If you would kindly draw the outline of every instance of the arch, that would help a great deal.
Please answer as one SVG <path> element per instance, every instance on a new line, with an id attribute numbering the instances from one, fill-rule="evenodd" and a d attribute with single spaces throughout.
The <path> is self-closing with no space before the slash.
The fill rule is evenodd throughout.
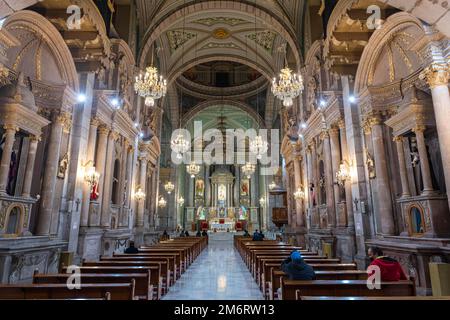
<path id="1" fill-rule="evenodd" d="M 79 83 L 77 71 L 70 51 L 58 30 L 44 17 L 36 12 L 26 10 L 15 13 L 9 17 L 7 19 L 4 24 L 4 29 L 10 29 L 15 26 L 23 28 L 24 27 L 28 28 L 30 32 L 39 35 L 46 43 L 50 49 L 57 63 L 63 79 L 74 91 L 79 92 Z"/>
<path id="2" fill-rule="evenodd" d="M 400 12 L 389 17 L 381 29 L 376 30 L 370 39 L 368 44 L 364 50 L 358 67 L 355 79 L 354 94 L 358 97 L 369 85 L 369 80 L 372 69 L 375 65 L 385 45 L 391 40 L 391 36 L 397 34 L 404 29 L 413 26 L 418 28 L 423 31 L 423 25 L 421 21 L 408 13 Z"/>
<path id="3" fill-rule="evenodd" d="M 148 54 L 154 42 L 167 30 L 181 19 L 195 15 L 199 12 L 205 13 L 229 11 L 241 14 L 246 14 L 254 18 L 255 16 L 266 25 L 271 25 L 277 33 L 283 37 L 289 44 L 295 56 L 297 68 L 301 67 L 302 61 L 300 54 L 300 48 L 294 35 L 294 31 L 290 30 L 268 12 L 259 7 L 254 4 L 238 3 L 234 1 L 225 0 L 223 1 L 206 1 L 186 4 L 177 8 L 167 15 L 163 17 L 152 26 L 148 30 L 144 37 L 143 43 L 145 44 L 140 53 L 139 66 L 144 69 Z"/>
<path id="4" fill-rule="evenodd" d="M 21 204 L 16 203 L 12 203 L 6 210 L 5 224 L 4 227 L 5 234 L 18 235 L 22 233 L 24 229 L 23 225 L 27 223 L 24 221 L 25 217 L 25 211 L 26 211 L 25 207 Z M 14 225 L 15 232 L 11 233 L 7 230 L 10 229 L 11 217 L 11 215 L 14 213 L 13 210 L 16 209 L 19 211 L 14 211 L 18 214 L 17 215 L 15 222 L 15 227 Z"/>
<path id="5" fill-rule="evenodd" d="M 231 100 L 209 100 L 203 102 L 199 104 L 183 116 L 182 123 L 182 127 L 185 127 L 196 115 L 205 110 L 212 107 L 219 105 L 226 105 L 230 106 L 235 107 L 249 114 L 252 118 L 252 119 L 256 121 L 261 129 L 264 128 L 264 120 L 257 114 L 255 110 L 246 104 L 242 102 Z"/>

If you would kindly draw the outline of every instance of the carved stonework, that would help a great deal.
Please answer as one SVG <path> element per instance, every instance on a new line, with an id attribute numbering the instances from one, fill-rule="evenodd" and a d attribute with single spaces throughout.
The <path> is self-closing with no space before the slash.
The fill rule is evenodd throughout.
<path id="1" fill-rule="evenodd" d="M 449 81 L 450 76 L 449 67 L 447 64 L 432 64 L 423 71 L 421 75 L 421 78 L 426 80 L 428 84 L 432 89 L 438 86 L 447 86 Z"/>
<path id="2" fill-rule="evenodd" d="M 69 159 L 68 157 L 68 153 L 66 153 L 61 159 L 59 163 L 58 172 L 57 177 L 60 179 L 64 179 L 66 175 L 66 172 L 68 168 Z"/>

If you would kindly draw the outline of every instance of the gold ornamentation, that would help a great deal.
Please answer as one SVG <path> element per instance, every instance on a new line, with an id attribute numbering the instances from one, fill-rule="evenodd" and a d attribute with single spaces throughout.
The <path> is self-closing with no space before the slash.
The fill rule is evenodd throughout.
<path id="1" fill-rule="evenodd" d="M 219 28 L 213 31 L 213 37 L 221 40 L 229 38 L 231 34 L 230 33 L 229 31 L 223 28 Z"/>
<path id="2" fill-rule="evenodd" d="M 421 133 L 425 132 L 426 128 L 426 126 L 424 125 L 418 125 L 412 129 L 413 132 L 417 134 L 417 133 Z"/>
<path id="3" fill-rule="evenodd" d="M 104 135 L 108 135 L 110 131 L 110 129 L 105 125 L 100 125 L 98 131 L 99 129 L 99 134 Z"/>
<path id="4" fill-rule="evenodd" d="M 430 87 L 432 89 L 438 86 L 448 86 L 449 79 L 450 75 L 449 70 L 449 66 L 446 64 L 441 64 L 433 63 L 428 67 L 424 69 L 420 76 L 421 79 L 425 79 Z"/>
<path id="5" fill-rule="evenodd" d="M 208 26 L 212 26 L 218 24 L 226 24 L 230 26 L 235 26 L 248 23 L 248 21 L 241 19 L 237 18 L 225 17 L 211 17 L 213 18 L 208 18 L 200 19 L 193 21 L 194 23 L 203 25 Z"/>
<path id="6" fill-rule="evenodd" d="M 254 41 L 259 45 L 269 52 L 272 52 L 276 35 L 276 34 L 270 31 L 263 31 L 261 32 L 253 33 L 246 36 L 249 39 Z"/>
<path id="7" fill-rule="evenodd" d="M 184 45 L 187 42 L 193 38 L 196 37 L 196 33 L 188 32 L 180 30 L 179 30 L 168 31 L 167 36 L 169 41 L 169 45 L 173 53 L 175 51 Z"/>
<path id="8" fill-rule="evenodd" d="M 3 85 L 9 84 L 9 78 L 8 80 L 9 74 L 9 69 L 4 66 L 4 65 L 0 63 L 0 86 L 5 86 Z"/>
<path id="9" fill-rule="evenodd" d="M 322 130 L 322 131 L 319 137 L 320 137 L 320 141 L 321 140 L 329 139 L 330 135 L 329 136 L 329 131 L 327 130 Z"/>

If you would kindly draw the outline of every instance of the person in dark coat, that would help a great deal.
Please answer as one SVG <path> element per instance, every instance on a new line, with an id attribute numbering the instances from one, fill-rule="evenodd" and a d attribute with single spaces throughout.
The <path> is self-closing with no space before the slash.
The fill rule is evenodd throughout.
<path id="1" fill-rule="evenodd" d="M 188 231 L 186 229 L 185 233 L 185 237 L 189 237 L 190 235 Z"/>
<path id="2" fill-rule="evenodd" d="M 261 237 L 261 233 L 259 232 L 257 231 L 259 230 L 255 230 L 254 234 L 253 235 L 252 241 L 263 241 L 263 237 Z"/>
<path id="3" fill-rule="evenodd" d="M 244 233 L 243 236 L 246 237 L 251 237 L 251 236 L 248 231 L 249 230 L 244 229 Z"/>
<path id="4" fill-rule="evenodd" d="M 201 233 L 199 229 L 196 234 L 196 237 L 201 237 Z"/>
<path id="5" fill-rule="evenodd" d="M 204 231 L 203 229 L 202 234 L 203 237 L 208 237 L 208 234 L 205 229 Z"/>
<path id="6" fill-rule="evenodd" d="M 126 254 L 135 254 L 139 252 L 139 251 L 135 246 L 135 245 L 134 241 L 130 241 L 129 243 L 129 247 L 123 252 Z"/>
<path id="7" fill-rule="evenodd" d="M 315 280 L 316 276 L 314 271 L 312 267 L 305 262 L 300 252 L 299 251 L 295 251 L 291 253 L 290 257 L 283 261 L 281 265 L 281 269 L 287 274 L 290 280 Z"/>

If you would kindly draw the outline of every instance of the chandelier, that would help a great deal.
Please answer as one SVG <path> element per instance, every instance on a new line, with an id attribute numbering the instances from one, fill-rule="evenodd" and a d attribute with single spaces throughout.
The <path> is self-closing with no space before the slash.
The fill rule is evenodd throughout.
<path id="1" fill-rule="evenodd" d="M 351 178 L 347 164 L 345 162 L 341 162 L 339 169 L 336 173 L 336 178 L 338 185 L 342 186 L 346 183 L 344 182 L 348 180 Z"/>
<path id="2" fill-rule="evenodd" d="M 96 168 L 93 166 L 92 166 L 88 168 L 85 173 L 84 180 L 92 186 L 96 185 L 99 181 L 100 175 L 97 171 L 96 173 Z"/>
<path id="3" fill-rule="evenodd" d="M 164 185 L 164 187 L 168 194 L 171 194 L 172 191 L 174 191 L 175 187 L 173 183 L 169 181 Z"/>
<path id="4" fill-rule="evenodd" d="M 260 202 L 260 206 L 263 207 L 265 207 L 266 201 L 267 200 L 263 197 L 261 197 L 259 201 Z"/>
<path id="5" fill-rule="evenodd" d="M 186 153 L 190 148 L 190 142 L 184 138 L 184 135 L 180 134 L 178 134 L 175 139 L 171 140 L 171 148 L 176 154 L 177 159 L 182 159 L 184 153 Z"/>
<path id="6" fill-rule="evenodd" d="M 305 198 L 305 193 L 302 188 L 303 187 L 299 187 L 296 191 L 295 193 L 294 191 L 294 198 L 297 200 L 301 200 Z"/>
<path id="7" fill-rule="evenodd" d="M 183 206 L 185 201 L 183 197 L 179 197 L 177 201 L 178 205 L 181 207 Z"/>
<path id="8" fill-rule="evenodd" d="M 267 153 L 268 149 L 268 142 L 264 140 L 261 136 L 256 136 L 254 140 L 250 141 L 249 149 L 250 151 L 251 152 L 256 155 L 257 159 L 261 159 L 263 154 Z"/>
<path id="9" fill-rule="evenodd" d="M 138 201 L 140 201 L 144 199 L 146 195 L 142 190 L 142 188 L 138 188 L 137 192 L 135 194 L 135 199 Z"/>
<path id="10" fill-rule="evenodd" d="M 191 178 L 195 178 L 195 177 L 200 171 L 200 166 L 195 164 L 196 163 L 191 163 L 191 164 L 187 166 L 187 171 L 191 176 Z"/>
<path id="11" fill-rule="evenodd" d="M 136 93 L 145 98 L 145 105 L 150 107 L 154 106 L 156 100 L 166 95 L 167 89 L 167 82 L 162 76 L 158 76 L 158 68 L 151 66 L 146 69 L 145 74 L 140 73 L 136 78 L 135 85 L 135 89 Z"/>
<path id="12" fill-rule="evenodd" d="M 161 197 L 158 202 L 158 206 L 161 208 L 162 208 L 166 207 L 167 203 L 167 201 L 162 197 Z"/>
<path id="13" fill-rule="evenodd" d="M 275 78 L 273 79 L 272 92 L 278 99 L 282 100 L 285 107 L 291 107 L 293 104 L 293 99 L 299 96 L 304 89 L 303 80 L 301 75 L 293 74 L 291 69 L 286 67 L 280 71 L 279 79 Z"/>
<path id="14" fill-rule="evenodd" d="M 242 168 L 242 172 L 246 175 L 248 179 L 250 179 L 252 174 L 255 172 L 256 167 L 255 165 L 250 163 L 251 162 L 247 162 Z"/>

